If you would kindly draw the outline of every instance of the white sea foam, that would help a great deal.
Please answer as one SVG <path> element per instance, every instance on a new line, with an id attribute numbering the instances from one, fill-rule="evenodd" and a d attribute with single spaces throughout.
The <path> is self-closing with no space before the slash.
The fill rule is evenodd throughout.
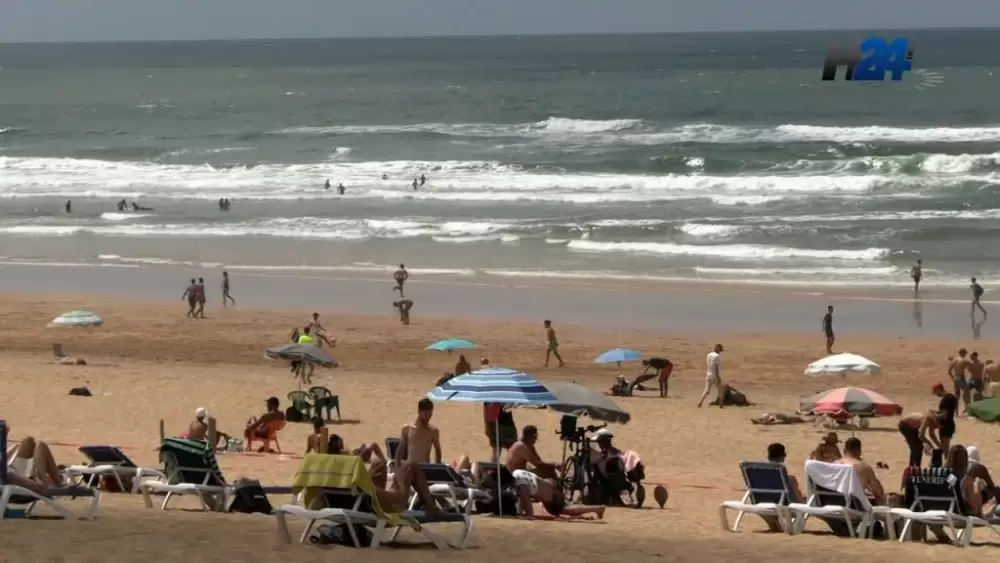
<path id="1" fill-rule="evenodd" d="M 667 255 L 699 256 L 741 260 L 798 258 L 855 261 L 874 261 L 887 257 L 891 250 L 884 248 L 869 248 L 861 250 L 826 250 L 744 244 L 722 245 L 697 245 L 649 242 L 604 242 L 577 240 L 567 244 L 570 249 L 585 252 L 616 252 Z"/>
<path id="2" fill-rule="evenodd" d="M 737 225 L 715 224 L 685 223 L 677 228 L 686 235 L 693 237 L 714 238 L 724 238 L 738 234 L 743 227 Z"/>
<path id="3" fill-rule="evenodd" d="M 106 221 L 131 221 L 155 216 L 153 214 L 129 212 L 119 213 L 121 212 L 103 212 L 100 217 Z"/>

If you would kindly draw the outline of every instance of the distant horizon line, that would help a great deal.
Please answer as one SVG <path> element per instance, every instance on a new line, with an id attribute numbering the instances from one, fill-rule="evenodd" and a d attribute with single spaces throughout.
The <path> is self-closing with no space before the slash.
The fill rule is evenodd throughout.
<path id="1" fill-rule="evenodd" d="M 0 45 L 63 45 L 86 44 L 139 44 L 162 43 L 223 43 L 253 41 L 301 42 L 312 41 L 400 40 L 467 39 L 490 38 L 563 37 L 648 36 L 671 35 L 733 35 L 849 32 L 853 33 L 868 32 L 901 31 L 1000 31 L 1000 26 L 965 26 L 919 27 L 882 28 L 818 28 L 796 29 L 754 30 L 710 30 L 638 32 L 592 32 L 536 33 L 457 34 L 437 35 L 391 35 L 347 36 L 282 37 L 274 36 L 201 38 L 156 39 L 80 40 L 59 41 L 55 40 L 32 41 L 12 40 L 0 40 Z"/>

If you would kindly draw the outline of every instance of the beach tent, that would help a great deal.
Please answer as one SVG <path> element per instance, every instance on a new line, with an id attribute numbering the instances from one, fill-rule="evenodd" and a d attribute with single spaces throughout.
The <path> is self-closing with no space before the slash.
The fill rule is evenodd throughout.
<path id="1" fill-rule="evenodd" d="M 969 416 L 985 422 L 994 422 L 1000 420 L 1000 397 L 993 397 L 971 403 L 967 407 L 967 413 Z"/>
<path id="2" fill-rule="evenodd" d="M 876 374 L 880 373 L 881 367 L 874 362 L 862 356 L 849 353 L 842 353 L 823 358 L 812 363 L 805 369 L 805 375 L 814 377 L 828 375 L 846 375 L 850 373 L 863 374 Z"/>

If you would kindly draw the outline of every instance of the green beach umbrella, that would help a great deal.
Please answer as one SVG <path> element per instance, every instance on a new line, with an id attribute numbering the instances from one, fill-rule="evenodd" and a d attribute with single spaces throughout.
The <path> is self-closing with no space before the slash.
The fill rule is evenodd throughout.
<path id="1" fill-rule="evenodd" d="M 48 327 L 86 327 L 99 326 L 103 324 L 103 320 L 97 315 L 88 311 L 71 311 L 58 316 L 49 323 Z"/>

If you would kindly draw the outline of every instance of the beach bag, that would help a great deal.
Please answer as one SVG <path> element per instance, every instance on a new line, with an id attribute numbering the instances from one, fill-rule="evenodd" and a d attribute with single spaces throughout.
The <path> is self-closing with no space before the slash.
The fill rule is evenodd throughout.
<path id="1" fill-rule="evenodd" d="M 365 527 L 360 525 L 353 525 L 352 527 L 360 545 L 356 546 L 352 539 L 349 528 L 346 524 L 331 524 L 317 526 L 317 534 L 309 539 L 312 543 L 322 545 L 340 545 L 350 547 L 371 547 L 373 537 L 372 532 Z"/>
<path id="2" fill-rule="evenodd" d="M 235 484 L 233 500 L 229 508 L 229 512 L 235 512 L 248 514 L 259 513 L 270 515 L 273 511 L 265 492 L 257 480 L 247 479 L 242 479 Z"/>
<path id="3" fill-rule="evenodd" d="M 984 293 L 984 288 L 981 286 L 977 284 L 974 288 L 974 296 L 977 297 L 981 297 Z"/>
<path id="4" fill-rule="evenodd" d="M 285 421 L 290 422 L 296 423 L 305 421 L 305 415 L 300 411 L 293 406 L 287 407 L 285 414 Z"/>

